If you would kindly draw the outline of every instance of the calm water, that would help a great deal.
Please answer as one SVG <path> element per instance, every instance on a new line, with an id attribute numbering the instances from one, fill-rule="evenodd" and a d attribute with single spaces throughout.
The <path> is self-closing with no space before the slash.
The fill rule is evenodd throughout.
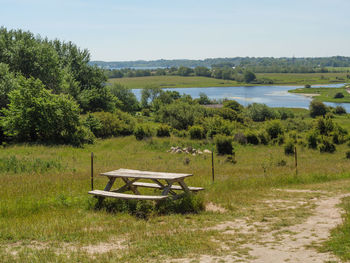
<path id="1" fill-rule="evenodd" d="M 289 93 L 288 90 L 299 88 L 303 88 L 303 86 L 260 86 L 246 87 L 243 86 L 239 87 L 218 87 L 196 88 L 197 87 L 189 88 L 169 88 L 164 90 L 177 91 L 181 94 L 187 94 L 192 96 L 192 98 L 198 98 L 200 93 L 204 93 L 211 99 L 233 99 L 245 106 L 246 106 L 252 103 L 263 103 L 271 107 L 307 108 L 309 107 L 310 102 L 312 99 L 306 96 Z M 350 103 L 335 103 L 325 102 L 325 104 L 335 107 L 335 106 L 340 105 L 344 107 L 350 113 Z M 314 88 L 319 87 L 341 87 L 345 84 L 333 84 L 329 85 L 315 85 Z M 140 101 L 142 89 L 134 89 L 133 92 Z M 312 93 L 312 87 L 309 92 Z"/>

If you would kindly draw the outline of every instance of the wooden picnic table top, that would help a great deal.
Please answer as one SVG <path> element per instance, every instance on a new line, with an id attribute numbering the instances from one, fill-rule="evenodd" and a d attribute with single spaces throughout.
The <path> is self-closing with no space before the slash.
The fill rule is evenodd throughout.
<path id="1" fill-rule="evenodd" d="M 186 177 L 192 176 L 192 174 L 174 173 L 159 172 L 145 171 L 126 169 L 119 169 L 112 171 L 99 174 L 103 176 L 104 176 L 120 178 L 134 178 L 145 179 L 166 180 L 171 180 L 182 179 Z"/>

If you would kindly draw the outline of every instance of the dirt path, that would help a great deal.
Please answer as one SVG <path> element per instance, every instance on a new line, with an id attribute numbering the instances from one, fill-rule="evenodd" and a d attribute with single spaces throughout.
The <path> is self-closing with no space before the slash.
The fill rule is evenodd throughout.
<path id="1" fill-rule="evenodd" d="M 264 225 L 260 222 L 252 223 L 245 219 L 224 222 L 210 229 L 218 230 L 222 234 L 235 234 L 242 235 L 259 236 L 256 240 L 248 239 L 246 243 L 243 243 L 240 249 L 245 249 L 249 252 L 245 254 L 234 253 L 234 249 L 228 250 L 225 256 L 220 255 L 216 257 L 204 255 L 196 259 L 202 262 L 250 262 L 254 263 L 287 262 L 301 262 L 305 263 L 314 262 L 342 262 L 331 253 L 321 253 L 316 250 L 316 246 L 329 237 L 330 231 L 332 229 L 341 223 L 341 209 L 336 206 L 342 201 L 340 200 L 348 195 L 339 195 L 331 197 L 321 197 L 318 199 L 300 201 L 303 202 L 314 202 L 315 206 L 312 215 L 307 218 L 303 223 L 281 228 L 281 229 L 270 231 L 266 229 L 262 234 L 257 230 L 257 226 L 264 230 Z M 194 259 L 180 259 L 175 262 L 190 262 Z M 282 202 L 284 200 L 271 200 L 271 203 Z M 298 190 L 286 190 L 291 192 L 300 191 Z M 304 193 L 309 190 L 301 190 Z M 236 229 L 229 228 L 234 226 Z M 317 191 L 308 191 L 317 193 Z"/>

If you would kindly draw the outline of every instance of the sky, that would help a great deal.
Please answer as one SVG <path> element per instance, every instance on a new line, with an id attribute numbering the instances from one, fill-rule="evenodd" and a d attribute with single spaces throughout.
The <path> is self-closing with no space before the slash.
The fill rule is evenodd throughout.
<path id="1" fill-rule="evenodd" d="M 75 42 L 79 47 L 90 50 L 92 60 L 116 61 L 170 59 L 197 59 L 244 56 L 257 57 L 316 57 L 341 55 L 350 57 L 350 0 L 192 0 L 80 0 L 0 0 L 0 25 L 10 29 L 19 29 L 28 30 L 43 37 Z"/>

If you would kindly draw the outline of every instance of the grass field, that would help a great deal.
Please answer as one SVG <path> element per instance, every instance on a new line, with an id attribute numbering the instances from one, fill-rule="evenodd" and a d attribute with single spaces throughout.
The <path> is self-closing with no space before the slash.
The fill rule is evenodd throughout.
<path id="1" fill-rule="evenodd" d="M 290 90 L 289 92 L 293 93 L 304 94 L 315 94 L 314 99 L 317 100 L 327 102 L 346 103 L 350 103 L 350 95 L 347 91 L 346 88 L 302 88 L 298 89 Z M 342 98 L 334 98 L 334 97 L 337 93 L 341 93 L 345 96 Z"/>
<path id="2" fill-rule="evenodd" d="M 171 154 L 166 152 L 172 145 L 191 146 L 202 149 L 214 147 L 210 141 L 194 141 L 172 137 L 164 139 L 155 138 L 139 142 L 131 136 L 119 138 L 100 140 L 95 144 L 80 148 L 65 146 L 16 145 L 3 148 L 0 153 L 0 184 L 3 188 L 0 192 L 0 257 L 2 262 L 138 262 L 152 261 L 159 262 L 173 258 L 192 256 L 203 254 L 216 256 L 225 253 L 221 244 L 228 244 L 231 250 L 240 255 L 247 255 L 247 251 L 240 246 L 245 239 L 253 239 L 257 237 L 249 236 L 242 240 L 236 235 L 222 235 L 212 227 L 224 221 L 248 217 L 252 220 L 264 222 L 268 220 L 268 229 L 274 230 L 301 222 L 310 214 L 310 206 L 298 206 L 298 208 L 271 210 L 264 205 L 265 200 L 286 198 L 292 200 L 302 194 L 280 193 L 273 188 L 294 187 L 329 188 L 331 183 L 335 189 L 350 189 L 350 161 L 344 157 L 349 147 L 345 145 L 337 146 L 336 154 L 322 154 L 315 150 L 299 147 L 298 176 L 295 173 L 293 157 L 283 155 L 283 146 L 244 146 L 236 145 L 236 164 L 227 161 L 224 156 L 215 156 L 216 178 L 215 183 L 211 183 L 211 158 L 205 155 L 191 156 L 183 154 Z M 206 203 L 212 203 L 226 209 L 225 213 L 207 211 L 199 214 L 152 216 L 146 221 L 125 213 L 116 214 L 90 209 L 94 199 L 86 193 L 90 190 L 90 152 L 95 152 L 95 174 L 120 168 L 161 171 L 190 172 L 196 175 L 186 181 L 189 185 L 205 187 L 205 191 L 200 195 Z M 344 116 L 335 120 L 348 129 L 350 125 L 350 120 Z M 106 182 L 106 178 L 96 178 L 95 189 L 102 189 Z"/>
<path id="3" fill-rule="evenodd" d="M 247 84 L 234 81 L 211 78 L 203 77 L 195 77 L 191 76 L 187 77 L 177 76 L 151 76 L 147 77 L 121 78 L 109 79 L 109 83 L 119 83 L 133 89 L 139 88 L 143 88 L 147 86 L 155 86 L 165 88 L 196 87 L 210 87 L 233 86 L 246 86 Z M 257 78 L 267 78 L 273 80 L 275 85 L 294 85 L 317 84 L 342 83 L 347 81 L 345 73 L 329 73 L 295 74 L 273 73 L 268 73 L 264 74 L 257 74 Z"/>

